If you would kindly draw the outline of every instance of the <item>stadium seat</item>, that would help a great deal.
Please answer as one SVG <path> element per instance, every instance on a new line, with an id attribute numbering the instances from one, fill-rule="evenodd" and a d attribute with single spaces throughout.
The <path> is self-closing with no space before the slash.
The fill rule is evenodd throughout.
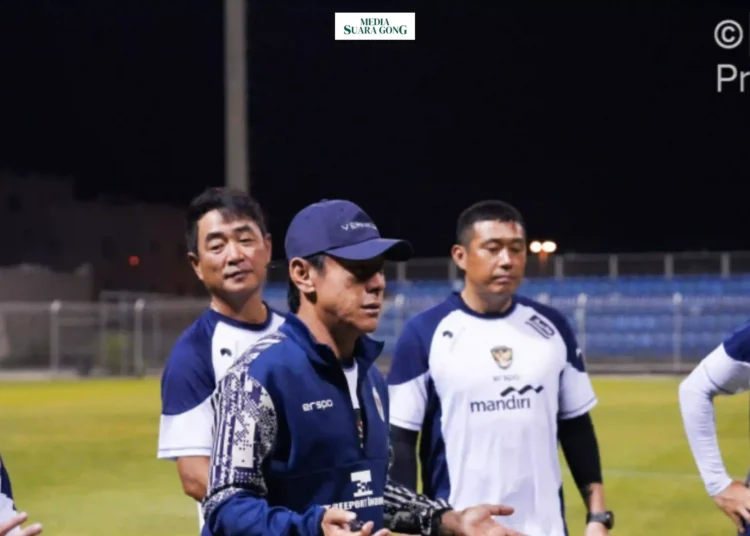
<path id="1" fill-rule="evenodd" d="M 750 274 L 725 278 L 703 275 L 676 276 L 670 279 L 658 276 L 624 276 L 614 279 L 607 277 L 535 278 L 525 280 L 518 293 L 555 307 L 561 311 L 577 335 L 588 356 L 603 359 L 639 358 L 658 359 L 670 362 L 677 356 L 681 359 L 697 359 L 711 351 L 730 331 L 750 318 Z M 424 280 L 389 283 L 388 294 L 391 299 L 399 295 L 398 304 L 386 310 L 376 336 L 386 343 L 386 353 L 391 350 L 404 321 L 413 315 L 443 300 L 452 289 L 460 287 L 460 283 L 443 280 Z"/>
<path id="2" fill-rule="evenodd" d="M 614 279 L 606 277 L 536 278 L 525 280 L 518 293 L 560 309 L 576 333 L 587 355 L 599 359 L 634 359 L 639 358 L 660 359 L 668 362 L 678 357 L 688 359 L 700 358 L 709 352 L 734 328 L 750 319 L 750 274 L 725 278 L 703 275 L 676 276 L 670 279 L 657 276 L 624 276 Z M 460 288 L 460 283 L 447 280 L 423 280 L 419 281 L 392 281 L 388 283 L 386 308 L 375 337 L 385 342 L 384 354 L 391 353 L 404 322 L 413 315 L 440 302 L 454 289 Z M 264 297 L 272 307 L 286 312 L 286 284 L 268 284 Z M 585 306 L 580 303 L 585 295 Z"/>

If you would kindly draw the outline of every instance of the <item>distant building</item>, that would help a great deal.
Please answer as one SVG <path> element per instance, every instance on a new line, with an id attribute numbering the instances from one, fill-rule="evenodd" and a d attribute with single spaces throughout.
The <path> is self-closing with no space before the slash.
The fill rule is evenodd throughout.
<path id="1" fill-rule="evenodd" d="M 88 264 L 93 271 L 95 290 L 123 290 L 182 295 L 202 294 L 202 289 L 187 261 L 184 239 L 184 210 L 170 206 L 124 203 L 102 200 L 87 202 L 76 200 L 73 180 L 52 179 L 36 176 L 19 176 L 0 173 L 0 223 L 4 232 L 3 246 L 0 250 L 0 266 L 31 264 L 46 266 L 54 270 L 70 272 Z"/>

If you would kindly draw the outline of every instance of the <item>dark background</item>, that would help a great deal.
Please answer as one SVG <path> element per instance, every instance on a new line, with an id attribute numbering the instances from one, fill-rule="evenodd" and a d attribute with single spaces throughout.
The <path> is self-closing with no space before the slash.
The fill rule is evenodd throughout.
<path id="1" fill-rule="evenodd" d="M 527 218 L 530 237 L 556 240 L 562 252 L 747 249 L 746 231 L 750 93 L 741 94 L 736 83 L 723 94 L 716 93 L 716 63 L 731 63 L 750 71 L 748 11 L 681 7 L 505 9 L 478 5 L 424 9 L 415 4 L 401 4 L 400 11 L 416 11 L 416 42 L 335 42 L 333 24 L 335 8 L 251 5 L 248 16 L 252 192 L 268 211 L 279 251 L 286 224 L 301 206 L 324 197 L 347 197 L 363 205 L 385 233 L 411 238 L 420 256 L 447 255 L 457 214 L 476 200 L 499 197 L 516 205 Z M 223 15 L 221 1 L 190 0 L 155 2 L 146 0 L 69 2 L 49 1 L 4 1 L 0 7 L 0 168 L 75 176 L 81 198 L 112 192 L 148 201 L 184 205 L 205 186 L 224 184 Z M 713 27 L 725 17 L 745 23 L 746 42 L 734 51 L 721 50 L 713 41 Z"/>

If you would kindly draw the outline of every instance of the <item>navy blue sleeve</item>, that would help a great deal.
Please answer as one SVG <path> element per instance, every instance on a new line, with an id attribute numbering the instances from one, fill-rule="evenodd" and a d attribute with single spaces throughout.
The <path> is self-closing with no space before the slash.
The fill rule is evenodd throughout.
<path id="1" fill-rule="evenodd" d="M 398 338 L 394 349 L 392 363 L 387 376 L 388 385 L 400 385 L 413 380 L 427 373 L 429 357 L 424 339 L 420 334 L 420 330 L 417 325 L 417 317 L 406 323 Z"/>
<path id="2" fill-rule="evenodd" d="M 157 458 L 173 461 L 183 457 L 198 456 L 209 457 L 213 438 L 213 412 L 210 401 L 215 385 L 215 381 L 209 340 L 193 327 L 176 342 L 165 368 L 161 381 L 162 413 L 160 419 Z"/>
<path id="3" fill-rule="evenodd" d="M 194 409 L 210 397 L 215 387 L 215 380 L 211 357 L 211 349 L 208 341 L 195 336 L 187 336 L 179 339 L 173 348 L 162 375 L 161 384 L 162 415 L 179 415 Z"/>
<path id="4" fill-rule="evenodd" d="M 728 356 L 735 360 L 750 364 L 750 321 L 736 328 L 723 342 L 724 349 Z"/>
<path id="5" fill-rule="evenodd" d="M 9 499 L 13 501 L 13 496 L 11 483 L 9 475 L 3 462 L 0 456 L 0 493 Z"/>
<path id="6" fill-rule="evenodd" d="M 298 514 L 286 508 L 270 506 L 266 500 L 267 490 L 263 470 L 264 461 L 270 453 L 276 438 L 278 426 L 275 406 L 269 393 L 259 380 L 251 375 L 247 363 L 261 350 L 256 345 L 234 365 L 220 382 L 213 398 L 216 415 L 216 434 L 211 455 L 211 463 L 207 497 L 203 505 L 206 522 L 214 536 L 258 536 L 272 534 L 283 534 L 305 536 L 318 536 L 321 532 L 321 525 L 324 509 L 318 505 Z M 275 343 L 273 338 L 268 338 L 262 345 Z"/>
<path id="7" fill-rule="evenodd" d="M 301 515 L 281 507 L 270 507 L 266 501 L 259 498 L 248 492 L 239 492 L 231 495 L 216 505 L 213 511 L 206 518 L 206 526 L 210 527 L 212 536 L 264 536 L 272 534 L 295 536 L 317 536 L 323 533 L 321 526 L 324 509 L 316 506 Z"/>

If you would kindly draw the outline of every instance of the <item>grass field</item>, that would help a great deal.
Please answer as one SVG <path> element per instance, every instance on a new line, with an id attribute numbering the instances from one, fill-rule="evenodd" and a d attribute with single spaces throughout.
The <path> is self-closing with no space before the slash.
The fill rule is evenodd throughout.
<path id="1" fill-rule="evenodd" d="M 145 380 L 38 383 L 0 383 L 0 449 L 11 474 L 18 505 L 47 526 L 45 533 L 54 536 L 175 536 L 196 534 L 196 507 L 181 491 L 173 464 L 155 459 L 159 406 L 158 381 Z M 601 444 L 608 501 L 617 516 L 616 534 L 635 536 L 653 535 L 712 536 L 732 533 L 732 527 L 705 494 L 684 439 L 677 404 L 677 379 L 607 379 L 594 379 L 601 405 L 593 413 Z M 717 401 L 721 445 L 730 471 L 742 478 L 748 465 L 748 398 L 738 396 Z M 583 533 L 581 502 L 566 471 L 565 486 L 569 524 L 573 535 Z"/>

